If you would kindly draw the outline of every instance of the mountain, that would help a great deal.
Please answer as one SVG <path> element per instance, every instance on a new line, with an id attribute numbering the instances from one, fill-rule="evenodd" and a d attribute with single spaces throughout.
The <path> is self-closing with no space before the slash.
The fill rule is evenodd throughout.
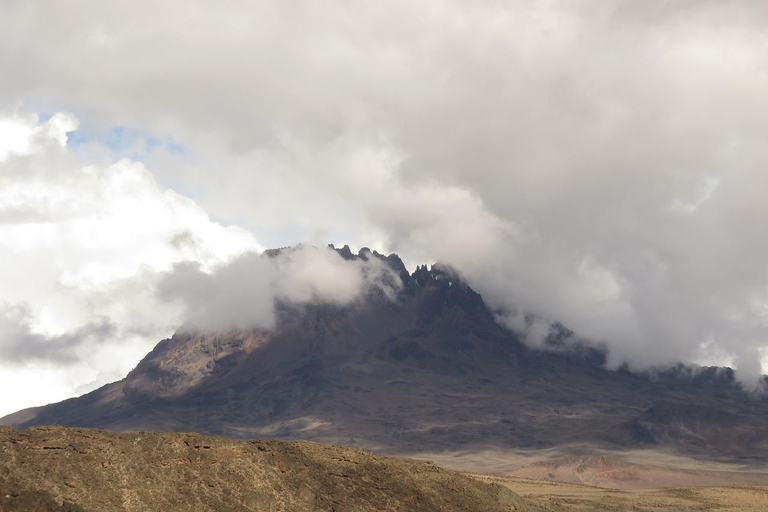
<path id="1" fill-rule="evenodd" d="M 211 333 L 187 326 L 159 344 L 124 379 L 77 398 L 15 413 L 0 420 L 16 428 L 53 424 L 127 431 L 192 431 L 235 438 L 273 437 L 359 445 L 382 452 L 410 453 L 479 448 L 538 449 L 584 443 L 605 448 L 655 447 L 708 458 L 762 460 L 768 458 L 768 401 L 765 395 L 742 390 L 730 369 L 677 367 L 663 371 L 639 373 L 605 369 L 605 353 L 581 344 L 562 341 L 571 334 L 560 326 L 547 341 L 550 351 L 529 349 L 516 334 L 498 324 L 483 299 L 446 266 L 420 267 L 410 274 L 396 254 L 386 256 L 364 249 L 355 255 L 346 246 L 337 252 L 349 260 L 377 258 L 390 267 L 403 283 L 394 298 L 373 287 L 362 301 L 346 308 L 327 304 L 279 305 L 277 327 L 269 331 L 254 329 Z"/>
<path id="2" fill-rule="evenodd" d="M 308 442 L 242 441 L 188 434 L 160 434 L 152 433 L 124 434 L 57 427 L 42 427 L 21 432 L 0 428 L 0 511 L 96 512 L 197 511 L 234 512 L 267 511 L 292 511 L 381 512 L 415 510 L 426 512 L 475 511 L 499 512 L 530 510 L 525 501 L 513 492 L 497 484 L 484 483 L 470 477 L 443 470 L 428 462 L 376 456 L 359 449 L 328 446 Z"/>

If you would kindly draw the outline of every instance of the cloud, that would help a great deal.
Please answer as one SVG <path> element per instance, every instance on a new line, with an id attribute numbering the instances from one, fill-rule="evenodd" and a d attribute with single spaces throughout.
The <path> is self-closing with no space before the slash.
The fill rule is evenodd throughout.
<path id="1" fill-rule="evenodd" d="M 153 289 L 160 273 L 177 263 L 192 261 L 206 270 L 244 252 L 262 249 L 252 234 L 241 228 L 219 224 L 190 199 L 170 189 L 161 188 L 140 162 L 122 159 L 105 166 L 91 165 L 67 145 L 67 134 L 78 127 L 75 117 L 58 113 L 43 122 L 33 115 L 19 115 L 0 118 L 0 125 L 20 135 L 0 158 L 0 343 L 0 372 L 24 377 L 35 370 L 73 391 L 91 382 L 99 382 L 97 375 L 117 377 L 125 374 L 158 340 L 172 332 L 180 322 L 178 309 L 158 301 Z"/>
<path id="2" fill-rule="evenodd" d="M 226 330 L 236 327 L 242 328 L 255 327 L 269 329 L 275 326 L 275 308 L 280 303 L 299 305 L 310 303 L 322 303 L 347 306 L 361 300 L 373 290 L 379 290 L 393 299 L 400 286 L 399 278 L 392 269 L 376 258 L 346 260 L 332 249 L 300 246 L 270 254 L 246 253 L 227 263 L 215 268 L 209 273 L 204 272 L 197 263 L 180 263 L 164 275 L 157 285 L 158 294 L 163 301 L 178 301 L 184 306 L 184 320 L 209 330 Z"/>
<path id="3" fill-rule="evenodd" d="M 73 331 L 58 335 L 50 336 L 34 332 L 32 325 L 34 320 L 28 307 L 22 305 L 8 306 L 0 306 L 0 354 L 4 362 L 11 363 L 22 361 L 46 360 L 61 363 L 71 363 L 78 360 L 74 352 L 77 346 L 103 342 L 114 333 L 114 328 L 106 320 L 100 323 L 85 325 Z"/>
<path id="4" fill-rule="evenodd" d="M 56 245 L 26 254 L 43 276 L 63 267 L 63 283 L 99 282 L 99 275 L 135 275 L 140 265 L 169 268 L 176 262 L 201 261 L 191 280 L 245 249 L 247 236 L 226 224 L 243 226 L 267 246 L 336 242 L 396 251 L 410 264 L 439 260 L 452 264 L 497 310 L 532 313 L 548 321 L 560 321 L 583 337 L 609 345 L 613 366 L 626 361 L 638 368 L 681 360 L 738 365 L 743 373 L 756 373 L 755 361 L 766 356 L 768 296 L 768 248 L 761 235 L 768 227 L 768 150 L 766 146 L 768 7 L 762 2 L 575 1 L 569 2 L 387 2 L 376 5 L 328 0 L 285 5 L 268 2 L 216 4 L 139 0 L 128 3 L 4 1 L 0 9 L 0 66 L 8 78 L 0 83 L 0 95 L 8 105 L 47 111 L 70 110 L 99 128 L 125 126 L 186 148 L 183 154 L 159 147 L 141 165 L 130 160 L 97 167 L 113 186 L 110 200 L 62 201 L 54 194 L 28 195 L 22 205 L 7 198 L 1 219 L 12 223 L 17 247 L 43 236 L 47 219 L 74 218 L 134 194 L 120 174 L 135 178 L 149 205 L 164 205 L 137 225 L 115 231 L 71 231 L 83 249 L 79 265 L 43 261 Z M 25 149 L 14 141 L 1 172 L 12 173 Z M 37 287 L 8 274 L 0 276 L 16 289 Z M 144 212 L 144 202 L 129 201 L 124 211 Z M 144 237 L 157 213 L 163 227 Z M 46 174 L 38 191 L 63 178 Z M 37 166 L 17 170 L 32 180 Z M 117 247 L 134 239 L 137 246 L 125 252 Z M 97 233 L 107 240 L 102 253 L 95 242 Z M 50 137 L 49 158 L 60 139 Z"/>
<path id="5" fill-rule="evenodd" d="M 67 134 L 77 129 L 78 125 L 77 119 L 70 115 L 62 113 L 58 113 L 44 123 L 39 123 L 36 115 L 21 116 L 17 115 L 6 118 L 0 118 L 0 162 L 14 155 L 25 155 L 42 150 L 47 146 L 57 145 L 63 147 L 67 142 Z"/>

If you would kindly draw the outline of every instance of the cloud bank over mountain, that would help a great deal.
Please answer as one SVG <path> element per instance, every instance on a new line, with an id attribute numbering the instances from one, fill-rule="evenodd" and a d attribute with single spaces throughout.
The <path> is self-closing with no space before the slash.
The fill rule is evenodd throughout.
<path id="1" fill-rule="evenodd" d="M 209 273 L 202 270 L 199 263 L 186 262 L 177 264 L 160 278 L 157 287 L 159 297 L 165 301 L 181 303 L 186 321 L 208 330 L 224 330 L 254 327 L 269 329 L 275 327 L 275 308 L 281 303 L 296 305 L 311 303 L 326 303 L 341 306 L 349 306 L 363 299 L 372 291 L 379 291 L 394 300 L 402 284 L 394 270 L 377 258 L 345 260 L 333 249 L 299 246 L 270 254 L 246 253 L 225 264 L 215 268 Z"/>
<path id="2" fill-rule="evenodd" d="M 88 325 L 153 325 L 158 306 L 141 274 L 170 270 L 174 264 L 200 265 L 190 280 L 248 251 L 303 242 L 320 246 L 332 242 L 398 252 L 409 265 L 439 260 L 453 265 L 514 326 L 522 311 L 565 324 L 582 336 L 611 347 L 611 362 L 639 368 L 681 360 L 737 365 L 742 376 L 754 377 L 767 357 L 768 313 L 767 173 L 768 91 L 768 8 L 761 2 L 574 1 L 570 2 L 389 2 L 377 5 L 330 0 L 283 5 L 266 2 L 210 4 L 175 0 L 54 4 L 11 0 L 0 6 L 0 65 L 8 78 L 0 83 L 2 145 L 0 169 L 3 243 L 17 247 L 2 277 L 9 307 L 27 303 L 39 329 L 54 334 Z M 61 147 L 74 118 L 61 114 L 41 123 L 27 116 L 35 112 L 73 112 L 92 139 Z M 70 287 L 85 288 L 106 302 L 70 299 Z M 138 140 L 104 139 L 117 127 L 130 127 Z M 16 269 L 35 267 L 36 280 Z M 44 294 L 46 307 L 33 305 Z"/>

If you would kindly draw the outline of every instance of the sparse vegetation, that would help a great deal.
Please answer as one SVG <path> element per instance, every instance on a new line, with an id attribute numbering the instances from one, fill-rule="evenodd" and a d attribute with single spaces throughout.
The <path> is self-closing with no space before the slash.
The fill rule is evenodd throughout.
<path id="1" fill-rule="evenodd" d="M 429 462 L 377 456 L 360 449 L 325 445 L 310 442 L 238 441 L 192 434 L 167 434 L 145 433 L 119 434 L 102 431 L 59 427 L 43 427 L 19 431 L 0 429 L 0 512 L 58 511 L 63 512 L 205 512 L 307 512 L 311 511 L 344 512 L 404 511 L 433 512 L 467 511 L 500 512 L 527 510 L 523 500 L 503 486 L 442 469 Z"/>

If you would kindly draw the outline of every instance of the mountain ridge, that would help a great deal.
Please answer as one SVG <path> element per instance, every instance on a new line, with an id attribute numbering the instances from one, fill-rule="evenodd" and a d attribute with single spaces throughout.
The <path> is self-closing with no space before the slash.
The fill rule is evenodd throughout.
<path id="1" fill-rule="evenodd" d="M 766 396 L 743 391 L 730 370 L 677 366 L 663 371 L 634 373 L 625 368 L 606 370 L 604 352 L 584 344 L 564 343 L 573 336 L 562 325 L 552 330 L 548 351 L 531 349 L 515 333 L 500 325 L 481 297 L 448 267 L 422 265 L 410 274 L 397 254 L 386 256 L 364 248 L 354 255 L 348 247 L 332 248 L 346 260 L 376 258 L 388 265 L 402 281 L 394 298 L 373 289 L 351 307 L 328 304 L 278 304 L 276 329 L 244 329 L 212 333 L 186 326 L 161 342 L 123 379 L 80 397 L 15 413 L 0 420 L 18 429 L 47 423 L 118 430 L 194 431 L 237 438 L 265 436 L 359 445 L 382 451 L 410 452 L 488 445 L 531 450 L 582 441 L 615 448 L 655 446 L 700 456 L 763 460 L 768 454 L 768 417 Z M 717 441 L 724 435 L 736 440 L 730 444 Z M 273 258 L 287 248 L 264 253 Z"/>

